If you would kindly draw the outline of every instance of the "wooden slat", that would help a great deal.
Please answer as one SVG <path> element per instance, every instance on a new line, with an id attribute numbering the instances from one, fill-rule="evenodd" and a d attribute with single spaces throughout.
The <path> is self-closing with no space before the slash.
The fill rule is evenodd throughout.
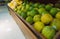
<path id="1" fill-rule="evenodd" d="M 37 38 L 26 26 L 15 14 L 12 10 L 9 9 L 10 13 L 18 25 L 20 29 L 21 29 L 24 34 L 26 38 L 27 39 L 37 39 Z"/>
<path id="2" fill-rule="evenodd" d="M 60 39 L 60 38 L 57 37 L 60 36 L 60 31 L 58 31 L 54 37 L 53 39 Z"/>

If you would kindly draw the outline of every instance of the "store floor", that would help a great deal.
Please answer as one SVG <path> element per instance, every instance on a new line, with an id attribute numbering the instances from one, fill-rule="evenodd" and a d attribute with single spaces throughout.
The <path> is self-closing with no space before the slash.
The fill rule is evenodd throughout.
<path id="1" fill-rule="evenodd" d="M 10 15 L 6 6 L 0 6 L 0 39 L 25 39 L 25 38 L 23 34 L 14 20 L 11 15 Z"/>

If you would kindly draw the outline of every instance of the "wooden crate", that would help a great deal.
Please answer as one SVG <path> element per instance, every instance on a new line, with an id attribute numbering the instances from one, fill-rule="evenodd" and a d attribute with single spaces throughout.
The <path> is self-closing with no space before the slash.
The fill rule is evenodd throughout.
<path id="1" fill-rule="evenodd" d="M 26 38 L 27 39 L 46 39 L 43 35 L 36 31 L 32 26 L 33 25 L 31 25 L 25 21 L 22 17 L 9 7 L 8 8 L 8 9 L 10 13 L 18 25 L 20 29 L 21 29 L 23 33 Z M 54 35 L 54 38 L 52 39 L 56 39 L 58 32 L 55 37 Z M 60 30 L 59 33 L 60 35 Z"/>
<path id="2" fill-rule="evenodd" d="M 60 39 L 60 31 L 58 32 L 57 32 L 53 39 Z"/>
<path id="3" fill-rule="evenodd" d="M 20 17 L 17 13 L 16 15 L 16 11 L 15 13 L 9 6 L 8 9 L 10 13 L 11 16 L 12 14 L 12 16 L 18 25 L 20 29 L 21 29 L 23 33 L 26 38 L 27 39 L 45 39 L 42 35 L 35 31 L 31 25 L 24 21 L 26 20 L 22 19 L 22 17 Z"/>

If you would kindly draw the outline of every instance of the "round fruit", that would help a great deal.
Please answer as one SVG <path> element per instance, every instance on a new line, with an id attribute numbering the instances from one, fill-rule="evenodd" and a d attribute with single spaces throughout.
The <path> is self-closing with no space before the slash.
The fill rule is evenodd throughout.
<path id="1" fill-rule="evenodd" d="M 43 23 L 48 24 L 53 20 L 53 17 L 49 14 L 44 14 L 43 16 L 42 14 L 41 20 Z"/>
<path id="2" fill-rule="evenodd" d="M 28 11 L 32 11 L 30 10 L 35 9 L 31 6 Z"/>
<path id="3" fill-rule="evenodd" d="M 57 9 L 59 13 L 60 11 L 60 9 L 58 8 Z"/>
<path id="4" fill-rule="evenodd" d="M 42 14 L 45 10 L 45 8 L 41 8 L 38 10 L 39 14 Z"/>
<path id="5" fill-rule="evenodd" d="M 29 4 L 26 4 L 26 10 L 29 10 L 30 6 Z"/>
<path id="6" fill-rule="evenodd" d="M 42 32 L 40 31 L 44 28 L 44 24 L 41 22 L 35 22 L 33 27 L 35 27 L 33 28 L 39 32 Z"/>
<path id="7" fill-rule="evenodd" d="M 19 15 L 21 15 L 21 17 L 25 19 L 27 16 L 27 14 L 23 12 Z"/>
<path id="8" fill-rule="evenodd" d="M 44 4 L 40 4 L 39 7 L 40 8 L 44 8 L 46 6 Z"/>
<path id="9" fill-rule="evenodd" d="M 14 8 L 14 10 L 16 13 L 18 9 L 16 8 Z"/>
<path id="10" fill-rule="evenodd" d="M 58 11 L 57 8 L 53 8 L 50 10 L 50 14 L 53 16 L 55 16 Z"/>
<path id="11" fill-rule="evenodd" d="M 33 18 L 30 16 L 29 15 L 26 19 L 27 22 L 31 24 L 33 23 Z"/>
<path id="12" fill-rule="evenodd" d="M 60 13 L 59 11 L 56 15 L 56 18 L 59 19 L 60 19 Z"/>
<path id="13" fill-rule="evenodd" d="M 24 12 L 25 12 L 25 8 L 26 7 L 22 6 L 21 11 Z"/>
<path id="14" fill-rule="evenodd" d="M 42 33 L 47 39 L 53 39 L 54 36 L 56 32 L 55 33 L 55 29 L 51 28 L 53 27 L 47 26 L 43 28 Z"/>
<path id="15" fill-rule="evenodd" d="M 45 11 L 41 13 L 43 14 L 42 15 L 50 13 L 46 11 Z"/>
<path id="16" fill-rule="evenodd" d="M 34 17 L 37 13 L 37 11 L 33 9 L 34 10 L 32 10 L 28 12 L 27 13 L 28 16 L 30 16 Z"/>
<path id="17" fill-rule="evenodd" d="M 22 4 L 19 6 L 17 6 L 17 8 L 19 11 L 22 7 Z"/>
<path id="18" fill-rule="evenodd" d="M 28 4 L 31 6 L 33 6 L 33 3 L 31 2 Z"/>
<path id="19" fill-rule="evenodd" d="M 52 25 L 56 30 L 60 30 L 60 20 L 58 19 L 53 19 L 55 20 L 51 23 L 51 27 Z"/>
<path id="20" fill-rule="evenodd" d="M 26 6 L 26 3 L 25 2 L 21 5 Z"/>
<path id="21" fill-rule="evenodd" d="M 52 6 L 49 4 L 48 3 L 45 7 L 45 9 L 49 11 L 50 9 L 51 11 Z"/>
<path id="22" fill-rule="evenodd" d="M 17 13 L 20 15 L 22 12 L 23 11 L 17 10 Z"/>
<path id="23" fill-rule="evenodd" d="M 34 22 L 40 21 L 41 17 L 40 15 L 35 15 L 33 19 Z"/>
<path id="24" fill-rule="evenodd" d="M 36 3 L 35 2 L 34 7 L 37 7 L 38 9 L 38 5 L 40 4 Z"/>

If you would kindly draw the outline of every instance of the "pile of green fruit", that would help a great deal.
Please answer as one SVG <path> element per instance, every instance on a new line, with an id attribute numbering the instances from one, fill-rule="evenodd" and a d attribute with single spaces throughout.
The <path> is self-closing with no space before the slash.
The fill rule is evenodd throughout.
<path id="1" fill-rule="evenodd" d="M 29 23 L 34 26 L 32 27 L 37 31 L 41 33 L 48 39 L 53 39 L 53 38 L 56 33 L 56 31 L 59 31 L 60 29 L 60 9 L 52 6 L 55 6 L 52 4 L 45 4 L 47 5 L 38 3 L 27 2 L 23 2 L 23 3 L 17 6 L 14 10 L 16 12 Z"/>

